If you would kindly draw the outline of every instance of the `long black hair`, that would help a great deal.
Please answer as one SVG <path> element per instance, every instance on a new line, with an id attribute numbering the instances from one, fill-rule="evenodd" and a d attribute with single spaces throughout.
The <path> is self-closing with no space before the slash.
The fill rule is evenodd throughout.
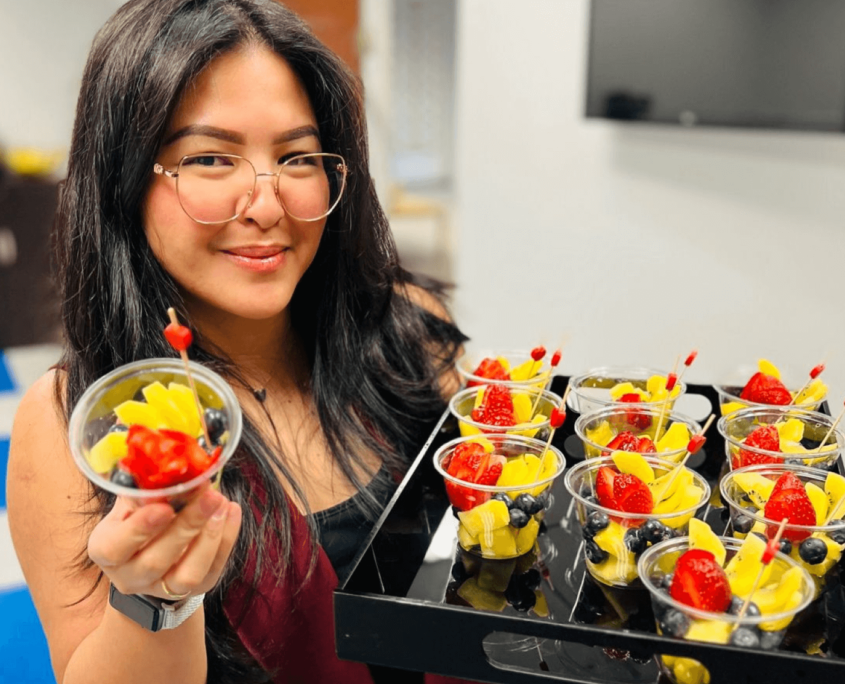
<path id="1" fill-rule="evenodd" d="M 342 62 L 316 38 L 298 17 L 274 0 L 132 0 L 118 10 L 96 36 L 83 77 L 73 134 L 67 177 L 60 194 L 55 236 L 55 259 L 66 341 L 63 359 L 64 385 L 57 380 L 57 394 L 69 414 L 87 386 L 119 365 L 145 358 L 174 355 L 161 334 L 168 306 L 176 307 L 184 321 L 191 322 L 175 280 L 157 262 L 145 238 L 142 210 L 156 156 L 170 118 L 184 90 L 215 57 L 247 45 L 264 45 L 285 59 L 304 86 L 316 117 L 323 151 L 341 154 L 349 166 L 348 186 L 340 204 L 329 217 L 316 257 L 297 287 L 290 304 L 292 325 L 305 344 L 310 365 L 312 397 L 333 458 L 359 490 L 366 491 L 358 475 L 362 448 L 378 454 L 389 471 L 402 471 L 444 408 L 437 379 L 452 363 L 463 336 L 455 326 L 427 312 L 402 293 L 414 278 L 401 268 L 390 230 L 370 177 L 361 84 Z M 291 561 L 290 516 L 286 495 L 275 473 L 276 467 L 302 501 L 306 500 L 277 445 L 267 445 L 253 423 L 246 418 L 241 446 L 223 475 L 223 492 L 242 506 L 245 520 L 232 559 L 245 559 L 252 548 L 265 563 L 268 538 L 282 547 L 280 567 L 264 568 L 282 578 Z M 234 560 L 205 602 L 209 681 L 262 681 L 253 664 L 238 655 L 238 643 L 222 609 L 226 589 L 242 570 Z M 204 344 L 200 334 L 190 354 L 235 382 L 247 386 L 235 366 L 219 352 Z M 91 487 L 102 515 L 114 504 L 109 494 Z M 256 478 L 264 496 L 254 496 Z"/>

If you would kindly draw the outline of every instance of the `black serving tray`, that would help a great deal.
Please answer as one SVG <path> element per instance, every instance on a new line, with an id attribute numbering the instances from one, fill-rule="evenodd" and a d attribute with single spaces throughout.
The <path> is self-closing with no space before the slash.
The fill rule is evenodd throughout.
<path id="1" fill-rule="evenodd" d="M 379 666 L 488 682 L 516 683 L 546 681 L 597 684 L 655 682 L 664 680 L 652 655 L 658 653 L 695 658 L 708 667 L 714 684 L 754 683 L 771 684 L 843 680 L 845 673 L 845 605 L 841 583 L 835 578 L 815 612 L 794 620 L 779 651 L 767 652 L 678 640 L 657 635 L 646 590 L 603 588 L 586 573 L 579 529 L 561 476 L 553 488 L 554 504 L 548 512 L 538 539 L 541 555 L 542 590 L 550 610 L 550 617 L 540 617 L 531 612 L 518 612 L 510 606 L 501 612 L 477 610 L 454 598 L 452 566 L 460 551 L 453 533 L 454 523 L 441 478 L 433 468 L 433 454 L 439 446 L 458 435 L 457 424 L 447 412 L 440 420 L 359 553 L 354 570 L 334 596 L 337 653 L 340 658 Z M 724 443 L 714 426 L 709 432 L 706 446 L 689 465 L 707 478 L 715 492 L 705 517 L 717 530 L 723 529 L 717 483 L 725 461 Z M 584 456 L 573 428 L 577 414 L 569 410 L 564 426 L 556 432 L 554 442 L 567 456 L 567 468 Z M 712 386 L 690 384 L 686 392 L 718 415 L 718 397 Z M 569 378 L 556 376 L 551 390 L 562 395 Z M 815 644 L 816 656 L 805 653 L 807 644 Z"/>

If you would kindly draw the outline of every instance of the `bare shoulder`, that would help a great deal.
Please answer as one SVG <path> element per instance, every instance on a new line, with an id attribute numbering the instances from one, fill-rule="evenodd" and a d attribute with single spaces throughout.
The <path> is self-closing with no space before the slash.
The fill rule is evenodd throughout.
<path id="1" fill-rule="evenodd" d="M 444 320 L 451 322 L 452 318 L 447 309 L 439 297 L 428 290 L 418 285 L 409 283 L 397 284 L 397 291 L 413 303 L 432 314 Z"/>
<path id="2" fill-rule="evenodd" d="M 102 589 L 80 603 L 94 584 L 97 572 L 81 570 L 80 561 L 84 556 L 92 524 L 90 488 L 87 481 L 75 465 L 69 451 L 63 408 L 55 393 L 56 371 L 51 371 L 33 384 L 23 397 L 17 411 L 12 431 L 7 480 L 8 519 L 15 550 L 48 640 L 54 667 L 58 673 L 80 641 L 100 622 L 105 594 Z"/>

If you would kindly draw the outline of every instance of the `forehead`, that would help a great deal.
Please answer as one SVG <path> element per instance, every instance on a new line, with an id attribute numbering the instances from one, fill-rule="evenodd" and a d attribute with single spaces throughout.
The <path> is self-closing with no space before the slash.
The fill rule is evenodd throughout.
<path id="1" fill-rule="evenodd" d="M 316 126 L 316 121 L 307 93 L 293 70 L 283 58 L 264 46 L 249 46 L 220 56 L 214 59 L 192 84 L 187 87 L 173 115 L 165 139 L 186 126 L 200 124 L 238 131 L 248 139 L 257 142 L 285 131 L 307 125 Z"/>

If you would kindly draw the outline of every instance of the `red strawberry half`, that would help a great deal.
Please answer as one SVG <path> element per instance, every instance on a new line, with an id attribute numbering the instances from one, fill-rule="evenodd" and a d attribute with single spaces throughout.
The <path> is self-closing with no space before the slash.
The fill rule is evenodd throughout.
<path id="1" fill-rule="evenodd" d="M 502 385 L 491 385 L 485 388 L 481 404 L 471 412 L 471 417 L 476 422 L 488 425 L 508 427 L 516 424 L 512 399 L 509 389 Z"/>
<path id="2" fill-rule="evenodd" d="M 638 451 L 638 438 L 630 431 L 623 431 L 616 435 L 607 445 L 607 449 L 614 451 L 623 451 L 634 452 Z"/>
<path id="3" fill-rule="evenodd" d="M 652 421 L 651 415 L 645 411 L 634 409 L 629 409 L 626 414 L 628 424 L 640 430 L 645 430 L 651 425 Z M 643 401 L 638 393 L 628 393 L 621 396 L 619 401 L 625 403 L 640 403 Z"/>
<path id="4" fill-rule="evenodd" d="M 636 451 L 643 454 L 650 453 L 656 453 L 656 447 L 654 443 L 650 438 L 646 437 L 639 437 Z"/>
<path id="5" fill-rule="evenodd" d="M 475 376 L 492 380 L 497 380 L 510 381 L 509 374 L 497 359 L 488 357 L 482 360 L 479 365 L 471 374 Z M 476 386 L 482 384 L 477 381 L 469 381 L 467 384 L 468 387 Z"/>
<path id="6" fill-rule="evenodd" d="M 748 446 L 772 452 L 780 452 L 780 440 L 778 431 L 774 425 L 765 425 L 757 428 L 749 434 L 743 443 Z M 752 465 L 779 463 L 781 461 L 777 457 L 741 449 L 732 459 L 732 468 L 737 468 Z"/>
<path id="7" fill-rule="evenodd" d="M 617 476 L 613 484 L 613 489 L 618 510 L 623 512 L 648 514 L 652 512 L 653 506 L 653 497 L 647 485 L 639 478 L 631 474 L 622 474 Z"/>
<path id="8" fill-rule="evenodd" d="M 792 399 L 790 392 L 780 380 L 773 376 L 757 372 L 749 380 L 740 395 L 740 399 L 762 404 L 777 405 L 786 405 L 790 403 Z"/>
<path id="9" fill-rule="evenodd" d="M 716 612 L 725 612 L 731 603 L 731 589 L 726 574 L 711 552 L 701 549 L 692 549 L 685 552 L 678 558 L 669 592 L 672 598 L 686 605 L 702 610 Z"/>
<path id="10" fill-rule="evenodd" d="M 600 468 L 597 472 L 595 489 L 597 498 L 599 505 L 609 509 L 618 510 L 615 497 L 614 488 L 614 484 L 615 480 L 619 475 L 618 471 L 610 467 L 605 466 Z"/>
<path id="11" fill-rule="evenodd" d="M 773 497 L 782 491 L 793 489 L 797 490 L 806 491 L 803 482 L 792 472 L 787 472 L 780 476 L 776 481 L 769 498 Z"/>
<path id="12" fill-rule="evenodd" d="M 816 513 L 806 492 L 803 488 L 799 489 L 783 489 L 779 492 L 771 495 L 765 505 L 763 513 L 766 518 L 778 523 L 786 518 L 789 525 L 815 526 L 816 522 Z M 811 530 L 797 530 L 785 528 L 782 537 L 794 543 L 799 543 L 811 535 Z M 767 536 L 772 540 L 777 533 L 778 525 L 769 525 L 767 529 Z"/>

